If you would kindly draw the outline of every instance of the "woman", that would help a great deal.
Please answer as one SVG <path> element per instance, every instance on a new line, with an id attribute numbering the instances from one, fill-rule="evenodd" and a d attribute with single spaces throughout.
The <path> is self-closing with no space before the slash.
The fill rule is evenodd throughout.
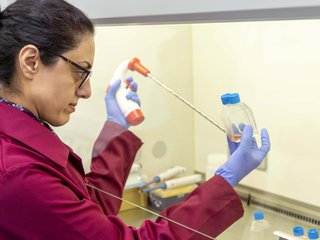
<path id="1" fill-rule="evenodd" d="M 116 215 L 121 202 L 87 186 L 86 182 L 117 196 L 122 196 L 123 188 L 136 153 L 142 144 L 139 138 L 127 130 L 128 124 L 122 114 L 115 99 L 115 93 L 119 87 L 119 81 L 111 85 L 106 96 L 107 120 L 94 146 L 90 173 L 85 176 L 80 158 L 56 136 L 50 126 L 61 126 L 69 121 L 70 114 L 74 112 L 80 99 L 87 99 L 91 96 L 90 75 L 94 57 L 94 27 L 88 18 L 76 8 L 62 0 L 18 0 L 0 13 L 0 144 L 1 155 L 0 160 L 0 239 L 25 239 L 30 240 L 49 239 L 88 239 L 92 240 L 109 239 L 208 239 L 203 236 L 173 223 L 163 218 L 159 218 L 154 222 L 148 220 L 138 229 L 126 226 Z M 162 215 L 211 236 L 216 236 L 242 216 L 243 210 L 240 199 L 232 188 L 237 183 L 260 163 L 269 150 L 270 145 L 266 130 L 262 131 L 262 147 L 258 148 L 252 138 L 252 128 L 249 126 L 244 129 L 240 145 L 229 142 L 232 155 L 226 163 L 219 169 L 214 177 L 201 185 L 183 202 L 163 211 Z M 130 92 L 127 97 L 134 101 L 140 102 L 136 92 Z M 136 84 L 132 82 L 133 88 L 136 89 Z"/>

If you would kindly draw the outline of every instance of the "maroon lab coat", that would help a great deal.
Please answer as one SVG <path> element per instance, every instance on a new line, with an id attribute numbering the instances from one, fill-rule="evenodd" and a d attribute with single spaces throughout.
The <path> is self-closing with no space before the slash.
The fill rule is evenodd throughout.
<path id="1" fill-rule="evenodd" d="M 123 188 L 138 149 L 143 144 L 133 133 L 114 123 L 107 121 L 94 145 L 91 172 L 85 175 L 80 158 L 52 132 L 39 122 L 26 113 L 1 102 L 0 107 L 0 227 L 0 239 L 7 240 L 23 239 L 28 240 L 117 240 L 121 239 L 130 240 L 138 239 L 145 240 L 161 239 L 166 240 L 209 239 L 159 217 L 155 222 L 147 220 L 138 229 L 128 226 L 116 216 L 120 207 L 120 201 L 87 187 L 87 182 L 115 195 L 122 196 Z M 176 221 L 209 235 L 214 236 L 218 235 L 243 215 L 243 208 L 239 198 L 231 186 L 221 176 L 215 176 L 192 192 L 185 201 L 164 210 L 161 214 Z"/>

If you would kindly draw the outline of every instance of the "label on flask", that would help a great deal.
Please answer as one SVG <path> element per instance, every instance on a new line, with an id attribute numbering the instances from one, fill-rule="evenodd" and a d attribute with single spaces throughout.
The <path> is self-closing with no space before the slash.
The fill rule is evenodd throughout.
<path id="1" fill-rule="evenodd" d="M 270 227 L 269 223 L 265 220 L 254 220 L 252 223 L 250 230 L 253 232 L 259 232 L 264 230 Z"/>

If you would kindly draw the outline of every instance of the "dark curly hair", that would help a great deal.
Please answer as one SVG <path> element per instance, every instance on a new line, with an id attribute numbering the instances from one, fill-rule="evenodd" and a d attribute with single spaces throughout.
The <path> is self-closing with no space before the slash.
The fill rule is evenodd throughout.
<path id="1" fill-rule="evenodd" d="M 63 0 L 17 0 L 0 13 L 0 83 L 10 86 L 12 78 L 15 72 L 16 59 L 21 49 L 26 45 L 31 44 L 37 47 L 40 51 L 40 56 L 43 64 L 48 65 L 56 64 L 57 56 L 51 53 L 60 54 L 69 51 L 77 47 L 83 35 L 89 33 L 94 34 L 94 26 L 88 17 L 77 8 Z"/>

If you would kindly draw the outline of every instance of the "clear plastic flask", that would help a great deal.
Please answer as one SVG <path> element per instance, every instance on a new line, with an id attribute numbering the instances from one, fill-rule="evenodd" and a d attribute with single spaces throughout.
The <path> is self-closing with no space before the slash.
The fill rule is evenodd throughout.
<path id="1" fill-rule="evenodd" d="M 253 129 L 253 135 L 256 136 L 258 135 L 257 127 L 252 110 L 243 102 L 240 101 L 240 97 L 238 93 L 228 93 L 221 96 L 222 104 L 223 102 L 222 116 L 223 122 L 227 133 L 231 141 L 239 142 L 241 138 L 242 131 L 245 125 L 251 125 Z"/>
<path id="2" fill-rule="evenodd" d="M 269 222 L 265 219 L 264 214 L 265 213 L 261 211 L 258 211 L 254 212 L 254 219 L 251 224 L 250 230 L 250 234 L 249 239 L 252 240 L 269 240 L 270 238 L 270 226 Z"/>

